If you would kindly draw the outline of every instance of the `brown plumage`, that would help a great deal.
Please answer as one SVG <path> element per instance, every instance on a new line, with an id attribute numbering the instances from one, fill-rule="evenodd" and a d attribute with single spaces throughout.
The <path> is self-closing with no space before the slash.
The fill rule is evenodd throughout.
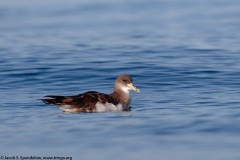
<path id="1" fill-rule="evenodd" d="M 52 95 L 44 96 L 48 98 L 41 99 L 44 103 L 53 105 L 58 107 L 62 110 L 68 112 L 76 113 L 77 112 L 98 112 L 115 111 L 128 110 L 131 98 L 130 100 L 130 95 L 129 90 L 133 90 L 139 93 L 140 93 L 139 89 L 133 86 L 132 82 L 132 78 L 129 76 L 124 74 L 119 76 L 118 77 L 115 82 L 114 87 L 114 91 L 112 94 L 108 94 L 100 93 L 95 91 L 91 91 L 81 94 L 73 96 L 58 96 Z"/>

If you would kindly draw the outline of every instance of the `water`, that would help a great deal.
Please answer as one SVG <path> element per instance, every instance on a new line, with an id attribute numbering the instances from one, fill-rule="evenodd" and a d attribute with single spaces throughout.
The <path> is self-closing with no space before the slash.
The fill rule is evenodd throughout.
<path id="1" fill-rule="evenodd" d="M 162 159 L 173 160 L 177 159 L 192 160 L 212 159 L 223 160 L 236 160 L 240 159 L 239 151 L 240 147 L 240 100 L 239 82 L 240 76 L 240 20 L 240 1 L 214 0 L 194 1 L 190 0 L 150 1 L 111 1 L 107 0 L 99 1 L 79 1 L 75 0 L 65 1 L 34 1 L 26 0 L 20 1 L 14 0 L 0 2 L 0 94 L 1 100 L 0 111 L 0 156 L 52 156 L 71 157 L 75 159 L 97 159 L 101 160 L 112 159 L 118 160 L 123 159 Z M 48 94 L 73 95 L 92 90 L 108 93 L 112 92 L 114 80 L 118 75 L 124 73 L 132 75 L 135 85 L 141 90 L 141 94 L 132 93 L 132 110 L 128 112 L 120 112 L 81 114 L 66 114 L 54 107 L 48 106 L 37 100 Z"/>

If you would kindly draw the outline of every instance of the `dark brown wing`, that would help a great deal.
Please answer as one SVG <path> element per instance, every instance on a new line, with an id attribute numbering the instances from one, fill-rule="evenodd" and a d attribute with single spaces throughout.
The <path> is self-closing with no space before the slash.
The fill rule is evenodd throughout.
<path id="1" fill-rule="evenodd" d="M 90 91 L 88 92 L 74 96 L 57 96 L 53 95 L 45 96 L 49 98 L 43 99 L 39 99 L 41 100 L 45 103 L 47 104 L 51 104 L 59 107 L 62 106 L 60 107 L 66 106 L 69 110 L 70 108 L 77 112 L 89 112 L 93 111 L 97 102 L 103 103 L 103 104 L 107 102 L 116 105 L 120 102 L 119 101 L 115 99 L 110 95 L 105 94 L 93 91 Z"/>
<path id="2" fill-rule="evenodd" d="M 94 109 L 97 102 L 104 103 L 108 102 L 109 103 L 114 103 L 112 104 L 117 105 L 119 102 L 111 96 L 106 94 L 101 93 L 93 91 L 90 91 L 88 92 L 74 96 L 72 101 L 70 102 L 70 106 L 71 105 L 82 110 L 83 112 L 88 110 L 89 111 L 95 110 Z"/>

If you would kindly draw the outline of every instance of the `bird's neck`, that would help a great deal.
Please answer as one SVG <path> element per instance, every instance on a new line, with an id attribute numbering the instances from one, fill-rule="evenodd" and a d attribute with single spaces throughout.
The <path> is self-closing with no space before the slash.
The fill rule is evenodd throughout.
<path id="1" fill-rule="evenodd" d="M 115 98 L 122 104 L 125 109 L 127 109 L 129 105 L 131 100 L 131 96 L 129 91 L 127 89 L 127 91 L 120 89 L 114 89 L 114 92 L 110 95 L 113 96 Z"/>

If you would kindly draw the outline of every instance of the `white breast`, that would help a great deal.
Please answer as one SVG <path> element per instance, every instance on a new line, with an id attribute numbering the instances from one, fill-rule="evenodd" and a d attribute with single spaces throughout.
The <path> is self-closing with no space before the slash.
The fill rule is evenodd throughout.
<path id="1" fill-rule="evenodd" d="M 120 103 L 117 105 L 115 105 L 111 103 L 104 103 L 104 104 L 99 102 L 97 104 L 96 102 L 96 107 L 94 111 L 95 112 L 102 112 L 117 111 L 123 111 L 123 107 Z"/>

